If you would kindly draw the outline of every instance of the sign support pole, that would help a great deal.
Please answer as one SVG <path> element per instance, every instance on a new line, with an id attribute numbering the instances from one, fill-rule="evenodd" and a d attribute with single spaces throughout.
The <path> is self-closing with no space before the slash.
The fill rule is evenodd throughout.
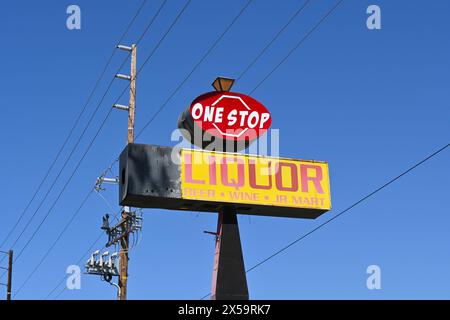
<path id="1" fill-rule="evenodd" d="M 213 273 L 212 290 L 211 300 L 248 300 L 249 296 L 245 269 L 241 244 L 237 216 L 236 208 L 231 206 L 223 206 L 218 214 L 218 218 L 215 253 Z"/>

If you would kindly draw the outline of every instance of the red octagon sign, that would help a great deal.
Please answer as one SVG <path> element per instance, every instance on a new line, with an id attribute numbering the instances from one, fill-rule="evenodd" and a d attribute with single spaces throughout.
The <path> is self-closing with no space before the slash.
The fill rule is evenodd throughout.
<path id="1" fill-rule="evenodd" d="M 244 141 L 250 143 L 266 132 L 270 127 L 272 121 L 271 116 L 267 109 L 259 102 L 251 97 L 240 93 L 226 92 L 209 92 L 198 97 L 193 101 L 188 109 L 183 114 L 179 122 L 179 127 L 186 129 L 192 134 L 196 130 L 200 129 L 204 133 L 225 141 Z"/>

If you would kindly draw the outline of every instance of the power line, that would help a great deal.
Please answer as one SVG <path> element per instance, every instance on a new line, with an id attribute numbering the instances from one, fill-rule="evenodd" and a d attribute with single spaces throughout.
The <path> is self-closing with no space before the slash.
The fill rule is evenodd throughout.
<path id="1" fill-rule="evenodd" d="M 137 138 L 140 136 L 166 106 L 168 103 L 188 80 L 200 65 L 209 55 L 235 23 L 242 15 L 244 12 L 252 2 L 254 0 L 248 0 L 231 22 L 219 36 L 216 40 L 205 53 L 188 74 L 180 83 L 176 88 L 171 94 L 141 129 L 138 133 L 136 137 Z"/>
<path id="2" fill-rule="evenodd" d="M 114 211 L 113 206 L 108 199 L 104 196 L 103 196 L 99 190 L 95 190 L 95 192 L 99 197 L 106 205 L 111 211 Z M 120 222 L 120 221 L 117 215 L 113 214 L 116 221 L 116 222 Z"/>
<path id="3" fill-rule="evenodd" d="M 25 249 L 31 242 L 49 215 L 60 198 L 73 177 L 84 159 L 91 148 L 94 142 L 105 124 L 111 113 L 114 109 L 111 107 L 108 112 L 93 138 L 89 144 L 82 157 L 77 164 L 75 168 L 66 183 L 63 187 L 58 196 L 40 223 L 35 231 L 16 257 L 16 261 L 20 257 Z M 166 32 L 150 55 L 145 61 L 137 73 L 136 77 L 156 51 L 156 49 L 160 46 L 162 42 L 173 28 L 178 21 L 181 16 L 187 8 L 191 1 L 192 0 L 188 0 L 182 9 L 178 14 Z M 129 85 L 127 85 L 116 100 L 115 103 L 118 102 L 125 92 Z M 166 2 L 165 0 L 157 13 L 158 15 L 162 8 L 162 7 Z M 148 28 L 147 27 L 143 33 L 147 32 Z M 153 23 L 154 19 L 150 22 Z M 138 39 L 141 40 L 142 36 Z"/>
<path id="4" fill-rule="evenodd" d="M 319 21 L 297 44 L 281 61 L 252 91 L 253 92 L 277 70 L 301 44 L 313 33 L 336 8 L 340 5 L 343 0 L 339 0 Z M 194 67 L 188 75 L 179 85 L 169 97 L 160 107 L 157 111 L 138 133 L 137 137 L 139 137 L 154 120 L 164 108 L 170 100 L 179 90 L 189 78 L 196 69 L 212 50 L 217 45 L 218 41 L 216 41 L 213 45 Z M 239 79 L 251 68 L 268 49 L 277 39 L 296 17 L 300 14 L 309 2 L 308 0 L 294 13 L 294 14 L 257 56 L 243 71 L 238 78 Z M 250 4 L 251 0 L 250 0 L 241 11 L 238 16 L 233 20 L 232 25 L 243 12 L 246 7 Z M 229 26 L 219 38 L 219 42 L 221 39 L 231 26 Z M 118 157 L 112 162 L 111 166 L 118 161 Z M 202 299 L 208 296 L 209 294 L 202 298 Z"/>
<path id="5" fill-rule="evenodd" d="M 19 253 L 16 259 L 20 257 L 23 251 L 28 245 L 42 225 L 45 221 L 49 214 L 52 210 L 75 174 L 84 159 L 101 131 L 106 123 L 106 122 L 114 109 L 111 107 L 103 120 L 101 124 L 78 163 L 72 173 L 69 179 L 63 187 L 47 214 L 41 222 L 36 230 L 30 239 L 24 247 Z M 174 26 L 188 6 L 191 1 L 192 0 L 188 0 L 183 8 L 179 13 L 167 31 L 158 43 L 156 47 L 140 68 L 136 75 L 141 71 L 150 58 L 161 44 L 164 39 L 168 34 Z M 114 103 L 117 103 L 126 91 L 130 85 L 127 85 L 121 93 Z M 104 95 L 99 104 L 96 110 L 98 110 L 98 108 L 103 101 L 103 98 L 107 95 Z"/>
<path id="6" fill-rule="evenodd" d="M 248 273 L 274 258 L 294 245 L 298 243 L 306 238 L 312 234 L 343 215 L 352 209 L 373 196 L 415 169 L 429 160 L 433 158 L 448 148 L 450 144 L 447 144 L 418 162 L 409 168 L 365 196 L 337 214 L 331 218 L 325 221 L 319 225 L 308 232 L 302 235 L 295 240 L 291 242 L 285 246 L 259 262 L 247 270 L 246 269 L 246 273 Z M 210 293 L 200 298 L 202 300 L 210 295 Z"/>
<path id="7" fill-rule="evenodd" d="M 27 229 L 31 223 L 33 219 L 42 206 L 55 185 L 60 176 L 72 157 L 80 143 L 90 125 L 111 88 L 115 78 L 114 76 L 110 81 L 105 92 L 96 107 L 78 140 L 72 149 L 63 166 L 58 173 L 46 194 L 33 214 L 30 219 L 14 242 L 12 246 L 13 248 L 15 245 L 22 236 Z M 143 33 L 139 37 L 138 41 L 141 41 L 158 16 L 168 0 L 164 0 L 148 24 Z M 129 57 L 127 56 L 123 61 L 117 71 L 119 72 Z M 126 89 L 126 87 L 121 95 L 117 100 L 122 96 Z M 122 36 L 120 40 L 124 39 Z M 21 255 L 19 254 L 16 259 Z M 141 7 L 138 9 L 142 9 L 142 5 Z M 107 118 L 110 114 L 109 112 Z"/>
<path id="8" fill-rule="evenodd" d="M 115 78 L 113 77 L 109 83 L 107 88 L 105 92 L 96 107 L 84 129 L 81 135 L 78 139 L 75 145 L 72 149 L 70 153 L 63 166 L 54 180 L 50 188 L 44 197 L 28 222 L 14 242 L 12 247 L 16 246 L 15 245 L 22 236 L 31 223 L 34 217 L 40 209 L 46 199 L 55 185 L 57 181 L 73 155 L 90 125 L 95 116 L 109 91 L 112 85 Z M 88 148 L 74 170 L 68 181 L 70 182 L 73 176 L 84 159 L 91 147 L 93 143 L 103 127 L 110 115 L 113 108 L 111 108 L 104 119 L 100 128 L 96 133 L 94 138 L 89 145 Z M 150 21 L 146 28 L 139 38 L 139 41 L 141 41 L 143 37 L 147 32 L 153 23 L 160 13 L 167 1 L 165 0 L 161 5 Z M 60 193 L 58 197 L 47 214 L 42 221 L 45 221 L 54 206 L 59 199 L 68 184 L 66 183 Z M 117 71 L 119 72 L 128 58 L 128 55 L 123 61 Z M 127 86 L 122 92 L 122 93 L 116 101 L 117 102 L 127 89 Z M 21 250 L 17 256 L 16 260 L 20 257 L 23 250 Z M 33 239 L 35 232 L 32 237 Z"/>
<path id="9" fill-rule="evenodd" d="M 54 248 L 63 235 L 67 230 L 87 202 L 93 191 L 92 189 L 86 196 L 83 200 L 81 204 L 71 217 L 67 224 L 64 227 L 45 254 L 44 254 L 39 262 L 31 272 L 19 288 L 16 290 L 15 295 L 16 296 L 28 282 L 36 272 L 38 269 L 46 259 L 50 253 Z"/>
<path id="10" fill-rule="evenodd" d="M 181 87 L 190 77 L 193 73 L 198 67 L 206 58 L 217 45 L 223 37 L 234 24 L 237 20 L 243 13 L 253 0 L 249 0 L 244 6 L 236 17 L 232 21 L 225 30 L 207 51 L 191 71 L 165 103 L 166 104 Z M 156 51 L 166 36 L 170 31 L 173 26 L 174 26 L 178 19 L 190 3 L 190 0 L 185 4 L 185 6 L 180 13 L 174 22 L 164 36 L 160 40 L 155 48 L 147 58 L 144 63 L 139 70 L 136 76 L 136 78 L 138 74 L 142 69 L 147 62 L 153 55 Z M 112 167 L 117 160 L 116 160 L 109 166 Z M 54 292 L 52 291 L 49 295 L 50 295 Z M 165 106 L 163 104 L 163 107 L 159 109 L 161 109 Z M 142 131 L 138 134 L 139 136 Z"/>
<path id="11" fill-rule="evenodd" d="M 261 82 L 249 93 L 251 94 L 277 70 L 302 43 L 306 40 L 343 1 L 344 0 L 339 0 L 318 22 L 297 44 L 281 61 L 265 78 L 261 80 Z M 236 80 L 241 79 L 248 71 L 272 45 L 292 22 L 303 10 L 309 2 L 309 0 L 307 0 L 294 14 L 257 56 L 243 71 Z M 161 112 L 167 104 L 179 90 L 189 78 L 198 66 L 206 57 L 216 44 L 216 42 L 213 46 L 194 68 L 191 72 L 180 84 L 168 98 L 160 107 L 157 111 L 147 122 L 139 132 L 137 138 L 139 137 Z M 233 24 L 251 2 L 250 0 L 238 16 L 232 23 Z M 231 26 L 230 25 L 224 33 L 226 33 Z M 224 34 L 220 35 L 221 40 Z M 113 162 L 118 162 L 118 158 Z"/>
<path id="12" fill-rule="evenodd" d="M 36 235 L 52 211 L 63 194 L 65 190 L 70 183 L 75 174 L 81 165 L 83 160 L 87 155 L 94 143 L 107 121 L 113 109 L 111 108 L 102 122 L 99 128 L 90 142 L 87 148 L 80 159 L 66 182 L 57 197 L 52 204 L 48 211 L 35 230 L 29 239 L 22 248 L 17 256 L 16 260 L 20 258 L 24 251 L 29 245 Z"/>
<path id="13" fill-rule="evenodd" d="M 300 40 L 288 53 L 266 76 L 250 91 L 250 95 L 251 94 L 261 86 L 279 67 L 303 44 L 305 40 L 307 40 L 312 33 L 326 20 L 343 1 L 344 0 L 340 0 L 335 3 L 335 4 L 305 35 Z"/>
<path id="14" fill-rule="evenodd" d="M 149 55 L 144 61 L 140 68 L 138 70 L 135 79 L 140 73 L 140 72 L 154 54 L 168 35 L 176 24 L 177 24 L 179 20 L 183 14 L 190 4 L 192 0 L 187 0 L 184 5 L 166 31 L 160 39 L 154 48 Z"/>
<path id="15" fill-rule="evenodd" d="M 390 185 L 409 173 L 424 163 L 436 156 L 450 146 L 450 143 L 441 148 L 431 154 L 408 169 L 389 181 L 373 191 L 359 200 L 353 204 L 318 226 L 307 233 L 301 236 L 295 240 L 273 254 L 258 263 L 246 271 L 247 273 L 255 269 L 276 256 L 307 237 L 344 214 L 363 202 Z"/>
<path id="16" fill-rule="evenodd" d="M 198 300 L 203 300 L 211 295 L 211 293 L 209 293 L 205 295 Z"/>
<path id="17" fill-rule="evenodd" d="M 150 125 L 171 99 L 185 83 L 196 69 L 217 44 L 220 40 L 243 12 L 250 3 L 252 1 L 249 1 L 237 16 L 222 34 L 219 38 L 196 65 L 194 67 L 188 75 L 168 98 L 158 110 L 139 132 L 137 136 L 138 137 L 142 134 L 145 129 Z M 255 64 L 262 56 L 273 44 L 293 21 L 304 9 L 308 5 L 310 1 L 306 0 L 286 23 L 271 40 L 242 72 L 238 77 L 237 80 L 241 79 Z M 303 42 L 313 33 L 336 8 L 340 5 L 343 0 L 339 0 L 318 22 L 297 44 L 282 60 L 252 91 L 253 92 L 276 71 Z M 200 299 L 204 299 L 211 294 L 208 294 Z M 117 157 L 111 165 L 118 161 Z"/>
<path id="18" fill-rule="evenodd" d="M 99 240 L 104 236 L 104 232 L 102 231 L 96 239 L 90 246 L 88 250 L 84 253 L 76 263 L 78 265 L 82 262 L 85 257 L 90 254 L 92 250 Z M 47 295 L 44 299 L 47 300 L 58 288 L 66 279 L 66 276 L 64 276 L 58 283 Z M 65 286 L 62 291 L 56 296 L 59 297 L 66 288 Z"/>
<path id="19" fill-rule="evenodd" d="M 306 0 L 297 10 L 291 17 L 287 22 L 278 32 L 271 40 L 251 62 L 241 73 L 236 79 L 236 81 L 239 81 L 255 64 L 263 55 L 273 44 L 281 35 L 286 29 L 294 20 L 305 8 L 308 4 L 309 4 L 310 0 Z"/>
<path id="20" fill-rule="evenodd" d="M 32 197 L 27 204 L 17 220 L 4 239 L 0 245 L 0 248 L 4 246 L 4 245 L 15 230 L 23 218 L 26 212 L 29 208 L 49 176 L 61 154 L 63 150 L 67 144 L 79 122 L 82 116 L 85 112 L 92 98 L 108 68 L 114 56 L 116 50 L 114 48 L 105 65 L 102 70 L 100 75 L 96 81 L 93 88 L 89 94 L 87 99 L 76 119 L 63 143 L 59 149 L 56 155 L 46 173 L 37 188 Z M 122 41 L 128 32 L 148 0 L 144 0 L 129 23 L 125 30 L 120 37 L 118 44 Z"/>
<path id="21" fill-rule="evenodd" d="M 30 218 L 22 230 L 19 235 L 15 240 L 12 245 L 13 248 L 21 238 L 30 225 L 36 215 L 53 189 L 64 170 L 77 149 L 94 118 L 112 85 L 114 78 L 110 82 L 107 89 L 103 95 L 99 103 L 96 107 L 90 118 L 84 128 L 81 134 L 76 143 L 69 154 L 60 170 L 56 176 L 47 192 Z M 82 160 L 78 164 L 74 172 L 71 176 L 68 181 L 70 182 L 76 170 L 79 166 L 86 155 L 86 153 L 82 156 Z M 64 191 L 68 184 L 66 183 L 63 188 Z M 107 121 L 103 121 L 101 128 L 105 123 Z M 99 133 L 98 130 L 95 136 L 96 138 Z M 21 253 L 15 258 L 17 259 L 20 257 Z M 62 195 L 61 191 L 57 199 Z M 44 222 L 48 215 L 48 214 L 44 217 Z M 107 117 L 109 117 L 111 110 L 110 110 Z M 58 201 L 55 201 L 53 207 L 56 203 Z M 92 141 L 90 145 L 92 145 Z"/>
<path id="22" fill-rule="evenodd" d="M 105 92 L 96 107 L 94 111 L 91 115 L 76 143 L 69 154 L 60 170 L 56 176 L 47 192 L 30 218 L 12 245 L 13 248 L 23 235 L 30 225 L 36 215 L 53 189 L 62 173 L 66 167 L 75 152 L 91 123 L 94 118 L 111 87 L 115 78 L 112 78 L 109 83 Z M 143 4 L 139 7 L 138 11 L 135 15 L 125 31 L 119 39 L 119 44 L 123 39 L 130 28 L 132 24 L 135 20 L 139 13 L 142 9 L 144 5 L 146 0 L 145 0 Z M 123 61 L 116 72 L 119 72 L 129 57 L 127 56 Z M 114 54 L 115 48 L 111 57 L 111 59 Z M 19 254 L 16 259 L 21 255 Z"/>
<path id="23" fill-rule="evenodd" d="M 166 4 L 168 0 L 164 0 L 160 5 L 158 9 L 142 33 L 138 39 L 137 38 L 136 44 L 139 44 L 142 39 L 143 39 L 145 35 L 149 30 L 153 24 L 155 20 L 159 15 L 162 10 Z"/>
<path id="24" fill-rule="evenodd" d="M 212 51 L 218 44 L 225 35 L 231 28 L 238 19 L 244 12 L 253 0 L 249 0 L 243 7 L 238 14 L 230 23 L 214 42 L 210 47 L 200 59 L 194 66 L 187 76 L 185 77 L 171 94 L 159 108 L 146 123 L 142 129 L 137 134 L 136 138 L 140 137 L 141 135 L 147 128 L 155 119 L 161 112 L 166 106 L 168 103 L 176 94 L 181 88 L 197 69 L 200 65 L 209 55 Z M 118 156 L 110 165 L 111 168 L 115 163 L 119 161 Z"/>
<path id="25" fill-rule="evenodd" d="M 144 127 L 138 135 L 139 136 L 142 132 L 153 120 L 159 113 L 164 107 L 167 103 L 176 93 L 192 74 L 195 70 L 207 56 L 217 44 L 223 36 L 242 13 L 249 4 L 250 4 L 251 0 L 250 0 L 245 7 L 240 13 L 238 17 L 236 17 L 232 24 L 229 27 L 221 36 L 216 42 L 204 56 L 187 77 L 169 98 L 163 106 L 157 112 L 153 117 Z M 275 37 L 278 37 L 280 33 Z M 263 52 L 266 50 L 264 48 Z M 256 61 L 259 58 L 257 57 Z M 286 28 L 287 26 L 283 27 Z"/>

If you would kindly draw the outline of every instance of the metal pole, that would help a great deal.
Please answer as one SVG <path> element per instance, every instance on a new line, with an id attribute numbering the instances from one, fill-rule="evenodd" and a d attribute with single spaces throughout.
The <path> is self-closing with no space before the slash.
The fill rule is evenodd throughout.
<path id="1" fill-rule="evenodd" d="M 8 254 L 9 258 L 8 265 L 8 271 L 7 290 L 7 300 L 11 300 L 12 288 L 12 275 L 13 257 L 13 251 L 11 250 L 9 250 Z"/>
<path id="2" fill-rule="evenodd" d="M 128 113 L 128 121 L 127 144 L 134 143 L 134 135 L 135 113 L 136 82 L 136 52 L 137 48 L 134 43 L 131 48 L 131 62 L 130 85 L 130 93 Z M 129 235 L 127 234 L 121 239 L 120 243 L 121 247 L 120 252 L 119 281 L 118 300 L 126 300 L 127 298 L 128 265 L 129 259 Z M 122 210 L 122 218 L 125 220 L 128 214 L 127 210 Z"/>
<path id="3" fill-rule="evenodd" d="M 248 300 L 249 296 L 241 244 L 236 209 L 230 206 L 224 206 L 219 212 L 218 219 L 216 245 L 214 263 L 211 300 Z"/>
<path id="4" fill-rule="evenodd" d="M 249 296 L 245 269 L 239 231 L 236 208 L 232 206 L 223 206 L 218 213 L 218 217 L 214 263 L 211 300 L 248 300 Z M 219 92 L 226 92 L 230 90 L 234 82 L 234 79 L 221 77 L 217 77 L 212 86 Z"/>

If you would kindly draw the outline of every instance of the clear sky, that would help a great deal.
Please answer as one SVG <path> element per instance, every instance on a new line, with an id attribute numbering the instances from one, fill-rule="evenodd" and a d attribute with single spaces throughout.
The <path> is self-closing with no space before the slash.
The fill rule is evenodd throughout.
<path id="1" fill-rule="evenodd" d="M 252 94 L 272 112 L 273 128 L 280 128 L 280 155 L 287 157 L 329 161 L 333 210 L 314 220 L 240 216 L 239 221 L 246 267 L 250 267 L 353 203 L 449 141 L 450 61 L 449 24 L 450 2 L 443 0 L 428 1 L 345 0 L 325 22 Z M 449 148 L 402 179 L 247 275 L 251 299 L 351 299 L 450 298 L 449 163 Z M 2 1 L 0 26 L 2 43 L 0 86 L 2 90 L 1 105 L 2 167 L 0 241 L 5 237 L 32 196 L 69 131 L 119 37 L 142 1 L 54 1 Z M 151 209 L 144 212 L 144 228 L 140 243 L 131 251 L 129 287 L 129 299 L 199 299 L 210 291 L 214 248 L 213 238 L 202 231 L 216 228 L 216 214 Z M 198 95 L 211 89 L 210 84 L 217 75 L 237 77 L 268 43 L 305 0 L 254 0 L 220 42 L 136 142 L 174 146 L 170 138 L 182 110 Z M 137 131 L 147 122 L 242 8 L 245 0 L 221 1 L 193 0 L 173 29 L 143 69 L 138 79 L 137 110 Z M 99 175 L 123 149 L 126 138 L 126 114 L 120 111 L 114 111 L 65 191 L 35 237 L 14 266 L 14 290 L 20 287 L 71 217 Z M 15 298 L 22 299 L 44 299 L 63 277 L 68 266 L 76 263 L 100 233 L 101 217 L 111 209 L 94 193 L 47 258 Z M 248 94 L 334 4 L 335 0 L 313 0 L 232 90 Z M 74 156 L 14 250 L 19 252 L 50 208 L 124 85 L 124 81 L 116 80 L 113 84 Z M 74 135 L 52 173 L 16 230 L 2 249 L 8 249 L 36 209 L 81 132 L 126 53 L 117 52 Z M 181 0 L 170 0 L 138 47 L 138 67 L 142 64 L 185 2 Z M 82 290 L 64 290 L 59 299 L 115 299 L 115 290 L 95 276 L 82 275 Z M 149 0 L 122 43 L 129 44 L 137 39 L 162 1 Z M 366 9 L 372 3 L 381 7 L 382 30 L 368 30 Z M 81 30 L 67 30 L 66 9 L 72 3 L 81 7 Z M 381 269 L 382 290 L 368 290 L 366 267 L 377 264 Z M 108 186 L 103 194 L 118 211 L 116 186 Z M 105 235 L 93 249 L 100 249 L 106 241 Z"/>

